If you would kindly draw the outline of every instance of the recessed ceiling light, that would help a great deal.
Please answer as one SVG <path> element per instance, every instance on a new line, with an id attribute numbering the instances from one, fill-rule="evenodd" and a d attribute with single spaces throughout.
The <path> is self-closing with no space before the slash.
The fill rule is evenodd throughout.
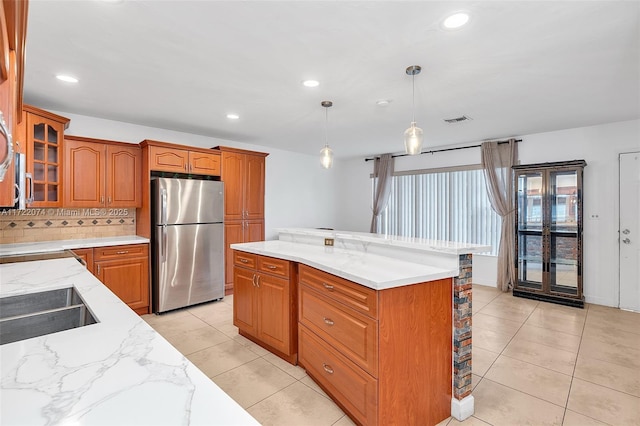
<path id="1" fill-rule="evenodd" d="M 448 29 L 455 29 L 464 26 L 469 20 L 469 14 L 465 12 L 458 12 L 447 17 L 443 22 L 443 26 Z"/>
<path id="2" fill-rule="evenodd" d="M 377 101 L 376 100 L 376 105 L 381 106 L 388 106 L 391 101 L 392 100 L 386 99 L 381 99 Z"/>
<path id="3" fill-rule="evenodd" d="M 236 120 L 240 118 L 238 114 L 230 113 L 225 116 L 229 119 Z"/>
<path id="4" fill-rule="evenodd" d="M 315 80 L 306 80 L 301 83 L 306 87 L 315 87 L 319 86 L 319 81 Z"/>
<path id="5" fill-rule="evenodd" d="M 62 81 L 70 83 L 78 83 L 79 80 L 76 78 L 68 75 L 58 74 L 60 75 L 56 75 L 56 78 Z"/>

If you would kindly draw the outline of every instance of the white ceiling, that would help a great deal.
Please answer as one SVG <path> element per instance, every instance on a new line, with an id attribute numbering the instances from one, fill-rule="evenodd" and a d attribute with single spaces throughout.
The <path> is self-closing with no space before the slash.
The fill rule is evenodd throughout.
<path id="1" fill-rule="evenodd" d="M 124 1 L 116 4 L 97 0 L 72 1 L 32 0 L 29 9 L 24 101 L 43 108 L 151 126 L 316 155 L 324 144 L 325 109 L 319 105 L 324 99 L 335 102 L 329 113 L 329 143 L 339 158 L 403 151 L 402 134 L 411 121 L 411 78 L 405 74 L 405 67 L 416 64 L 424 68 L 416 78 L 416 120 L 425 133 L 425 150 L 450 145 L 640 118 L 640 2 L 636 1 L 244 1 Z M 459 9 L 472 13 L 469 25 L 454 31 L 441 29 L 442 18 Z M 80 81 L 75 85 L 60 82 L 53 77 L 59 73 L 74 74 Z M 474 120 L 452 125 L 442 119 L 467 115 Z M 301 81 L 312 77 L 322 84 L 313 90 L 302 86 Z M 228 112 L 236 112 L 242 117 L 234 122 L 225 117 Z M 375 105 L 378 99 L 392 100 L 386 108 Z M 172 142 L 190 144 L 186 139 Z"/>

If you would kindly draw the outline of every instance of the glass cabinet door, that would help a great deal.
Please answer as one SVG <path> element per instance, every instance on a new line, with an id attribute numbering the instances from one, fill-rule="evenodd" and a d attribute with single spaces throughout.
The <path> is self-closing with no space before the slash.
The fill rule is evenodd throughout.
<path id="1" fill-rule="evenodd" d="M 551 208 L 551 215 L 549 223 L 550 246 L 549 267 L 549 285 L 551 291 L 573 295 L 577 295 L 578 281 L 578 250 L 579 226 L 580 221 L 579 214 L 579 201 L 578 170 L 562 170 L 560 171 L 549 171 L 549 200 Z"/>
<path id="2" fill-rule="evenodd" d="M 518 211 L 517 215 L 518 253 L 518 285 L 535 289 L 541 289 L 543 281 L 543 234 L 542 236 L 544 210 L 543 195 L 543 175 L 540 171 L 517 174 L 517 195 Z"/>

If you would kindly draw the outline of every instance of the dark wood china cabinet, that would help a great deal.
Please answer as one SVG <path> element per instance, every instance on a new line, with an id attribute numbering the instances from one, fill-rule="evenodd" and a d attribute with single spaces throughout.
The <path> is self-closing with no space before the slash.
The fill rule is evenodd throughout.
<path id="1" fill-rule="evenodd" d="M 514 174 L 516 225 L 515 245 L 516 253 L 516 280 L 513 291 L 514 296 L 547 301 L 584 308 L 584 300 L 582 284 L 582 241 L 583 219 L 582 208 L 583 186 L 583 172 L 586 162 L 582 160 L 546 163 L 513 166 Z"/>

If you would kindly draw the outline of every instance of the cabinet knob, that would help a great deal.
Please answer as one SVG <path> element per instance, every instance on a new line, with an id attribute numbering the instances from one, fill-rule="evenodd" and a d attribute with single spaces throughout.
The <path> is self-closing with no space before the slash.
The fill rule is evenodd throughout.
<path id="1" fill-rule="evenodd" d="M 322 284 L 324 288 L 330 291 L 332 291 L 334 288 L 334 286 L 323 282 Z"/>
<path id="2" fill-rule="evenodd" d="M 334 325 L 334 321 L 329 318 L 324 317 L 323 319 L 326 324 L 330 326 L 333 326 Z"/>
<path id="3" fill-rule="evenodd" d="M 335 373 L 334 372 L 333 368 L 329 365 L 325 363 L 323 363 L 323 368 L 327 373 L 331 374 Z"/>

